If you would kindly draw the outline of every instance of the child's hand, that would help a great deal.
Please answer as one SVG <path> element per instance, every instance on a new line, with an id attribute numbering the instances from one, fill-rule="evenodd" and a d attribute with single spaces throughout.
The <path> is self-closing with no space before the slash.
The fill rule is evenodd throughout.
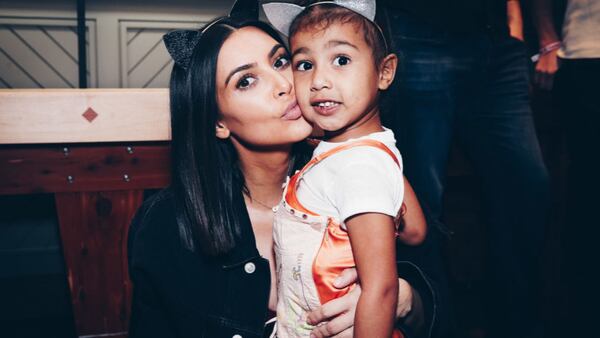
<path id="1" fill-rule="evenodd" d="M 425 239 L 427 231 L 427 224 L 419 202 L 415 193 L 405 176 L 404 178 L 404 188 L 405 186 L 404 202 L 397 218 L 401 217 L 402 226 L 397 234 L 400 241 L 405 244 L 410 245 L 420 245 Z"/>

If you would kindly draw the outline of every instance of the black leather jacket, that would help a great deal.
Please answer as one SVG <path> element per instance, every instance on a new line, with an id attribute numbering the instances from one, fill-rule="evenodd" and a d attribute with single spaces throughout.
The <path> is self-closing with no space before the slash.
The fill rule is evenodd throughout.
<path id="1" fill-rule="evenodd" d="M 143 204 L 132 221 L 129 232 L 128 247 L 129 269 L 134 288 L 129 338 L 152 337 L 168 338 L 173 337 L 216 338 L 225 337 L 260 338 L 266 334 L 264 324 L 268 317 L 268 301 L 271 281 L 268 261 L 259 255 L 249 218 L 246 214 L 243 220 L 242 241 L 227 255 L 219 258 L 209 257 L 197 251 L 193 252 L 183 246 L 175 218 L 174 206 L 168 190 L 164 190 L 154 196 Z M 434 298 L 431 286 L 419 269 L 410 262 L 398 262 L 399 273 L 420 294 L 424 307 L 428 332 L 435 318 Z"/>

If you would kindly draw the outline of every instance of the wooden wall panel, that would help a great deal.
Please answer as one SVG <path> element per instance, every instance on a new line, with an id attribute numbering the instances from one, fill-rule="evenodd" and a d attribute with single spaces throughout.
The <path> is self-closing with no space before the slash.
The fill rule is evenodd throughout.
<path id="1" fill-rule="evenodd" d="M 40 18 L 22 17 L 24 18 L 4 17 L 0 16 L 0 60 L 3 64 L 0 68 L 0 88 L 74 88 L 78 86 L 78 62 L 76 24 L 76 19 Z M 96 47 L 96 20 L 86 20 L 87 32 L 86 37 L 88 49 L 87 59 L 88 69 L 88 82 L 92 88 L 97 86 Z"/>
<path id="2" fill-rule="evenodd" d="M 203 24 L 181 21 L 161 21 L 119 20 L 120 29 L 121 71 L 121 86 L 129 88 L 155 88 L 168 87 L 173 62 L 164 45 L 162 40 L 162 36 L 169 31 L 176 29 L 197 29 Z"/>

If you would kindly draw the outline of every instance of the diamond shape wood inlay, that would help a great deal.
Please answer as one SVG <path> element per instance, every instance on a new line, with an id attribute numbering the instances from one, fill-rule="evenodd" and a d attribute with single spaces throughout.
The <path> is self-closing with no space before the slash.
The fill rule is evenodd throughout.
<path id="1" fill-rule="evenodd" d="M 82 115 L 87 121 L 91 123 L 98 115 L 90 106 Z"/>

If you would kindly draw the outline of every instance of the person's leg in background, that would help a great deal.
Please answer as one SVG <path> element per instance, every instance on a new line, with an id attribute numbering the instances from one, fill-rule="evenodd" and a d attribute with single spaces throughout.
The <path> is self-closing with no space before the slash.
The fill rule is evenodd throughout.
<path id="1" fill-rule="evenodd" d="M 569 315 L 564 324 L 566 334 L 575 337 L 591 336 L 595 329 L 594 317 L 597 310 L 598 293 L 595 278 L 597 262 L 597 248 L 600 231 L 596 225 L 598 217 L 598 194 L 600 190 L 600 168 L 598 158 L 600 154 L 600 100 L 598 86 L 600 75 L 600 59 L 580 59 L 572 60 L 564 59 L 558 72 L 553 93 L 558 101 L 566 132 L 568 160 L 566 221 L 561 235 L 564 255 L 564 277 L 566 282 L 569 301 L 567 311 Z"/>
<path id="2" fill-rule="evenodd" d="M 549 205 L 549 178 L 542 157 L 529 104 L 528 87 L 528 66 L 523 42 L 510 38 L 491 39 L 487 56 L 483 59 L 480 71 L 482 91 L 480 97 L 468 98 L 473 106 L 457 112 L 457 136 L 464 145 L 482 184 L 488 240 L 488 259 L 486 265 L 488 270 L 489 286 L 487 290 L 490 326 L 488 332 L 490 337 L 537 337 L 542 331 L 539 304 L 539 296 L 542 288 L 540 276 L 540 260 Z"/>
<path id="3" fill-rule="evenodd" d="M 424 210 L 428 223 L 428 232 L 425 242 L 417 247 L 399 247 L 399 256 L 408 257 L 422 267 L 435 282 L 438 302 L 437 317 L 440 329 L 435 337 L 449 337 L 453 335 L 454 327 L 447 273 L 443 257 L 444 242 L 447 238 L 448 230 L 441 220 L 442 212 L 442 199 L 446 181 L 448 157 L 453 134 L 454 122 L 455 99 L 459 73 L 467 67 L 454 57 L 454 44 L 440 33 L 403 15 L 395 14 L 391 19 L 393 44 L 400 59 L 400 64 L 393 87 L 388 90 L 383 118 L 385 126 L 394 130 L 400 151 L 403 157 L 404 173 L 414 189 Z"/>

